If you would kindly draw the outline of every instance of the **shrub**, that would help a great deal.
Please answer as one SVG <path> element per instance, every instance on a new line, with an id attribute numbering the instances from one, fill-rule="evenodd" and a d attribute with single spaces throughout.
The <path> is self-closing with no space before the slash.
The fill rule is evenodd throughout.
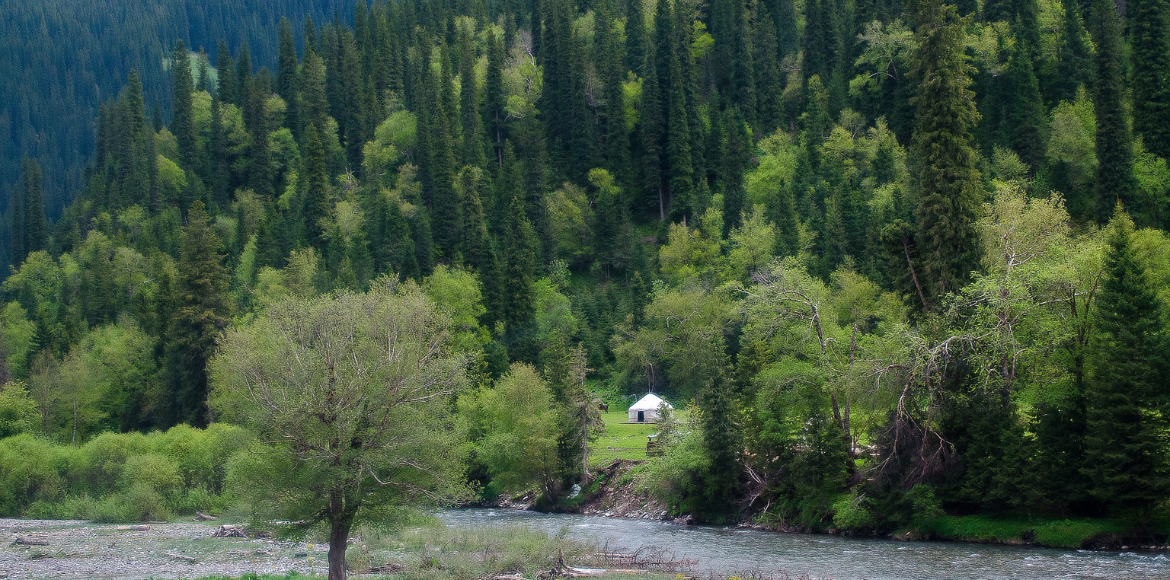
<path id="1" fill-rule="evenodd" d="M 119 486 L 120 490 L 128 490 L 138 486 L 144 486 L 154 490 L 165 496 L 177 494 L 182 487 L 183 481 L 180 471 L 178 462 L 171 458 L 157 453 L 149 453 L 129 457 L 124 465 Z"/>
<path id="2" fill-rule="evenodd" d="M 10 516 L 19 516 L 25 507 L 38 500 L 53 501 L 59 498 L 64 492 L 64 482 L 57 468 L 61 464 L 53 444 L 26 434 L 0 440 L 0 513 Z"/>
<path id="3" fill-rule="evenodd" d="M 833 514 L 833 525 L 843 532 L 867 532 L 873 529 L 877 523 L 871 508 L 871 503 L 865 495 L 854 492 L 853 494 L 841 494 L 832 505 Z"/>
<path id="4" fill-rule="evenodd" d="M 84 481 L 79 482 L 79 487 L 99 495 L 114 492 L 122 478 L 122 472 L 127 459 L 133 456 L 150 452 L 150 441 L 146 436 L 136 433 L 119 434 L 111 433 L 103 433 L 81 447 L 81 460 L 84 472 Z"/>

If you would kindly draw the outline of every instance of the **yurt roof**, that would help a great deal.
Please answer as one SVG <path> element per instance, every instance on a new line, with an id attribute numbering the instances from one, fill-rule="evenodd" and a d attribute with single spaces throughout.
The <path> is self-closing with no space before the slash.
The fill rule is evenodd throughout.
<path id="1" fill-rule="evenodd" d="M 642 398 L 628 409 L 632 411 L 653 411 L 658 410 L 660 406 L 664 406 L 668 409 L 673 409 L 672 405 L 655 395 L 651 393 Z"/>

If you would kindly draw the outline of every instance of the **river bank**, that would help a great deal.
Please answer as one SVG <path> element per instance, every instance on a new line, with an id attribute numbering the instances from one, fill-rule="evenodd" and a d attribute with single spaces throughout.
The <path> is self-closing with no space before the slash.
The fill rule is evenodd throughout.
<path id="1" fill-rule="evenodd" d="M 904 541 L 942 541 L 1065 549 L 1114 551 L 1169 552 L 1170 522 L 1156 521 L 1150 532 L 1140 535 L 1131 532 L 1125 523 L 1108 519 L 1080 518 L 1017 518 L 977 515 L 955 516 L 948 515 L 929 520 L 917 528 L 898 530 L 889 534 L 874 537 Z M 694 518 L 685 514 L 672 514 L 667 507 L 637 489 L 634 481 L 637 469 L 646 461 L 634 459 L 616 459 L 594 470 L 594 483 L 582 491 L 580 496 L 566 500 L 550 511 L 554 513 L 568 513 L 632 519 L 661 521 L 684 525 L 694 523 Z M 764 523 L 747 519 L 736 524 L 741 528 L 780 533 L 819 533 L 811 530 L 774 522 Z M 532 509 L 533 497 L 529 495 L 518 498 L 501 498 L 493 507 L 513 509 Z M 821 533 L 837 536 L 842 534 L 832 529 Z"/>

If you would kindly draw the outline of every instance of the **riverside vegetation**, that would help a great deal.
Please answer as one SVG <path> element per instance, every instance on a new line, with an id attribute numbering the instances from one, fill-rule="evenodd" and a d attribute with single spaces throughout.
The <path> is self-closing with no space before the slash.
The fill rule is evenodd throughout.
<path id="1" fill-rule="evenodd" d="M 1166 1 L 1137 0 L 1123 16 L 1111 1 L 1031 0 L 981 3 L 689 0 L 502 3 L 358 2 L 351 21 L 281 23 L 265 43 L 276 55 L 274 72 L 222 44 L 213 58 L 175 42 L 165 87 L 130 70 L 123 90 L 98 109 L 96 149 L 77 195 L 51 224 L 45 213 L 43 168 L 27 155 L 7 211 L 9 257 L 0 322 L 0 504 L 4 514 L 130 520 L 239 506 L 258 521 L 285 520 L 328 532 L 331 578 L 344 577 L 345 537 L 364 521 L 392 519 L 406 507 L 465 502 L 534 490 L 541 508 L 561 507 L 572 484 L 592 482 L 589 443 L 605 425 L 596 408 L 652 389 L 688 412 L 686 422 L 664 424 L 659 456 L 637 470 L 638 486 L 673 511 L 706 522 L 752 521 L 779 528 L 877 535 L 908 531 L 976 539 L 1011 536 L 1060 544 L 1165 543 L 1170 479 L 1170 399 L 1166 305 L 1170 297 L 1170 93 Z M 165 95 L 171 114 L 145 104 Z"/>

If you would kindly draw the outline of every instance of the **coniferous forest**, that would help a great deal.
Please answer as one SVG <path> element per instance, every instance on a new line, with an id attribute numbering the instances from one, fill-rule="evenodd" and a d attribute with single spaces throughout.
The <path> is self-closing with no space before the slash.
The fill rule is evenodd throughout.
<path id="1" fill-rule="evenodd" d="M 1170 510 L 1170 60 L 1170 4 L 1163 0 L 960 0 L 954 5 L 935 0 L 379 0 L 346 8 L 342 17 L 302 19 L 311 2 L 280 19 L 247 1 L 223 6 L 251 14 L 205 49 L 187 42 L 188 23 L 165 27 L 168 66 L 142 58 L 129 70 L 100 66 L 68 83 L 122 86 L 96 108 L 93 154 L 78 176 L 67 169 L 86 152 L 83 111 L 41 110 L 71 127 L 35 147 L 15 139 L 24 156 L 8 207 L 10 269 L 2 286 L 0 435 L 73 446 L 115 434 L 231 423 L 296 439 L 284 466 L 310 452 L 316 435 L 361 457 L 405 419 L 434 434 L 398 434 L 401 448 L 462 449 L 432 458 L 448 492 L 536 489 L 550 507 L 589 473 L 582 455 L 599 400 L 623 407 L 650 390 L 688 413 L 659 436 L 662 450 L 636 477 L 660 501 L 703 522 L 747 518 L 792 528 L 874 534 L 920 525 L 941 514 L 1119 518 L 1145 530 Z M 47 71 L 18 48 L 1 67 L 18 92 Z M 358 470 L 345 497 L 402 474 L 406 460 L 388 472 Z M 47 487 L 0 493 L 0 510 L 21 514 Z M 374 376 L 391 385 L 350 406 L 340 388 Z M 441 400 L 427 415 L 378 415 L 369 409 Z M 49 212 L 48 181 L 76 186 L 62 212 Z M 240 458 L 229 465 L 229 477 L 281 472 Z M 307 394 L 320 393 L 319 405 L 291 413 Z M 355 514 L 341 510 L 328 521 L 352 522 Z M 410 491 L 439 485 L 410 479 Z"/>

